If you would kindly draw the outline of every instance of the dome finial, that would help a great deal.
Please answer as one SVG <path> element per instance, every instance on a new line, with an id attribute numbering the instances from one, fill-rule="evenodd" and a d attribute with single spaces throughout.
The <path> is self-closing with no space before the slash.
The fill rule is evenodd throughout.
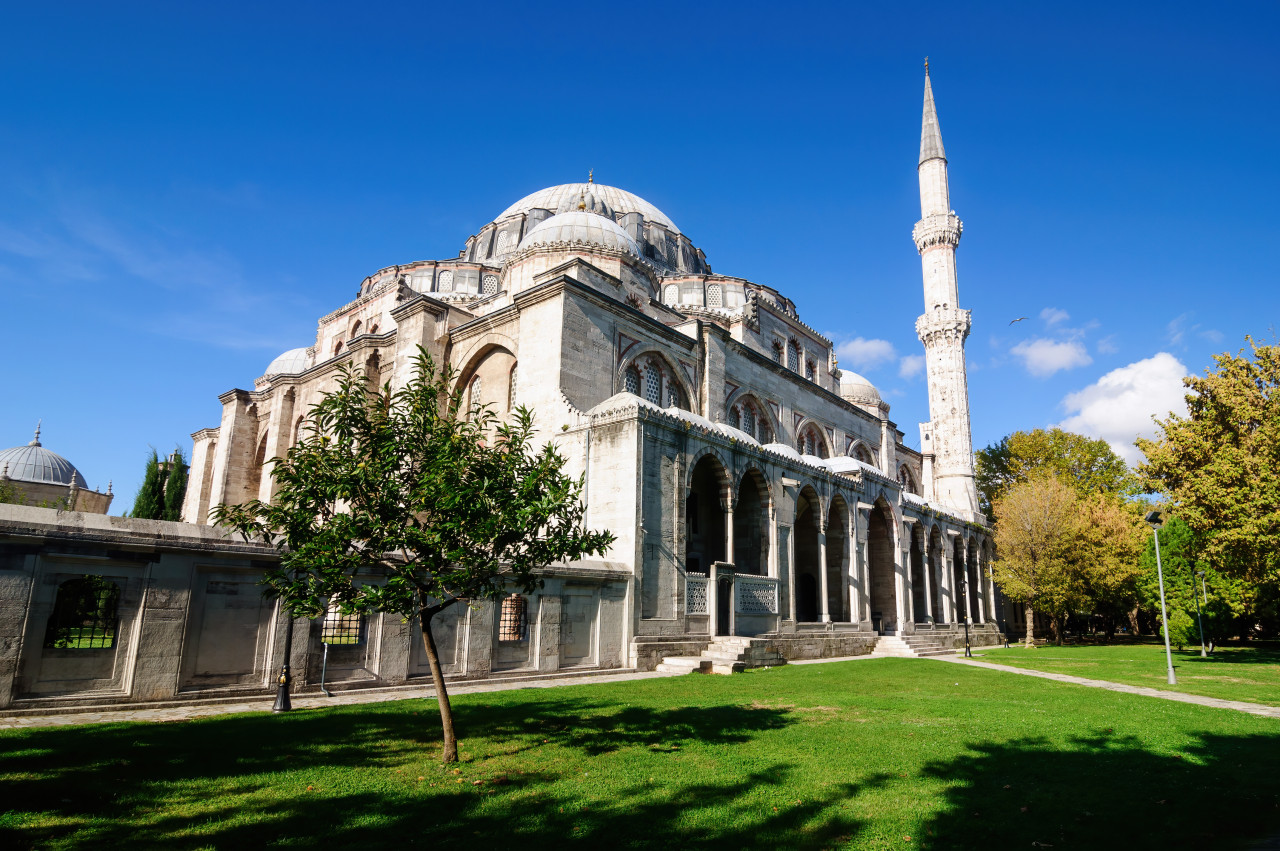
<path id="1" fill-rule="evenodd" d="M 926 76 L 929 76 L 929 59 L 926 55 L 924 62 L 924 67 Z"/>
<path id="2" fill-rule="evenodd" d="M 591 168 L 590 170 L 589 168 L 589 173 L 588 184 L 593 184 L 593 168 Z"/>
<path id="3" fill-rule="evenodd" d="M 35 431 L 33 440 L 27 445 L 31 446 L 38 447 L 42 445 L 39 440 L 41 431 L 42 421 L 42 417 L 38 422 Z"/>

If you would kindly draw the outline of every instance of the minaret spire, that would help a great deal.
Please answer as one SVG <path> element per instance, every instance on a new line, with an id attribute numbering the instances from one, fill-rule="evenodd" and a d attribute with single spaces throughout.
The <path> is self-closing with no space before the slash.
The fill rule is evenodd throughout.
<path id="1" fill-rule="evenodd" d="M 916 322 L 916 331 L 925 348 L 931 422 L 921 424 L 921 448 L 926 460 L 926 498 L 933 499 L 968 519 L 976 519 L 979 514 L 975 482 L 964 345 L 971 326 L 970 311 L 959 308 L 955 253 L 962 231 L 962 223 L 950 207 L 947 167 L 926 58 L 924 104 L 918 173 L 922 216 L 912 234 L 922 261 L 925 311 Z"/>

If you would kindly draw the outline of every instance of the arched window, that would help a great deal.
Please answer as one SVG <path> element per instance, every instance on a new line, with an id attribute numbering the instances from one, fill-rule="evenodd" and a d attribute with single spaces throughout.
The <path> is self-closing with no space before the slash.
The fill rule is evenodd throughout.
<path id="1" fill-rule="evenodd" d="M 114 646 L 118 628 L 118 608 L 120 589 L 116 583 L 97 575 L 83 575 L 63 582 L 59 585 L 52 612 L 46 628 L 44 647 L 60 649 L 106 649 Z"/>
<path id="2" fill-rule="evenodd" d="M 626 391 L 635 395 L 640 395 L 641 381 L 638 369 L 633 365 L 626 370 L 624 377 Z"/>
<path id="3" fill-rule="evenodd" d="M 730 424 L 756 439 L 759 443 L 764 444 L 772 442 L 772 434 L 769 424 L 769 419 L 763 412 L 762 408 L 751 398 L 744 398 L 730 407 Z"/>
<path id="4" fill-rule="evenodd" d="M 902 465 L 899 471 L 899 482 L 904 491 L 915 494 L 919 494 L 914 477 L 910 469 L 906 465 Z"/>
<path id="5" fill-rule="evenodd" d="M 369 335 L 374 335 L 378 333 L 379 327 L 376 323 L 371 325 L 368 331 Z"/>
<path id="6" fill-rule="evenodd" d="M 342 350 L 343 346 L 343 340 L 339 340 L 335 343 L 334 350 L 334 357 L 340 354 Z"/>
<path id="7" fill-rule="evenodd" d="M 666 399 L 667 407 L 676 407 L 682 409 L 686 407 L 683 401 L 683 397 L 679 387 L 669 376 L 666 380 Z"/>
<path id="8" fill-rule="evenodd" d="M 445 270 L 440 273 L 438 280 L 438 290 L 441 292 L 452 292 L 453 288 L 453 283 L 454 273 L 450 270 Z"/>
<path id="9" fill-rule="evenodd" d="M 353 324 L 351 328 L 350 334 L 350 338 L 354 339 L 356 337 L 360 334 L 362 326 L 361 320 L 357 319 Z"/>
<path id="10" fill-rule="evenodd" d="M 722 289 L 719 284 L 712 284 L 707 287 L 707 307 L 717 308 L 721 307 L 723 302 Z"/>
<path id="11" fill-rule="evenodd" d="M 513 410 L 516 406 L 517 380 L 518 363 L 512 365 L 510 373 L 508 393 L 508 410 Z"/>
<path id="12" fill-rule="evenodd" d="M 863 444 L 859 443 L 854 448 L 854 455 L 855 459 L 874 466 L 875 462 L 874 457 L 868 448 Z"/>
<path id="13" fill-rule="evenodd" d="M 792 338 L 787 347 L 787 367 L 793 371 L 799 371 L 800 351 L 798 342 Z"/>
<path id="14" fill-rule="evenodd" d="M 816 363 L 811 359 L 806 359 L 805 366 L 805 378 L 813 382 L 816 378 Z"/>
<path id="15" fill-rule="evenodd" d="M 488 274 L 483 277 L 482 286 L 482 293 L 486 295 L 496 294 L 498 292 L 499 280 L 496 275 Z"/>
<path id="16" fill-rule="evenodd" d="M 674 284 L 669 284 L 664 289 L 664 301 L 667 305 L 672 306 L 676 305 L 679 300 L 679 290 L 678 286 Z"/>
<path id="17" fill-rule="evenodd" d="M 500 256 L 506 254 L 509 248 L 511 237 L 509 232 L 503 231 L 498 235 L 496 245 L 496 254 Z"/>
<path id="18" fill-rule="evenodd" d="M 731 407 L 729 413 L 729 425 L 734 428 L 742 430 L 742 416 L 740 407 L 735 405 L 736 406 Z"/>
<path id="19" fill-rule="evenodd" d="M 660 367 L 651 360 L 646 366 L 645 370 L 644 393 L 644 398 L 654 404 L 661 404 L 662 373 Z"/>
<path id="20" fill-rule="evenodd" d="M 803 455 L 813 455 L 823 458 L 827 457 L 827 451 L 823 440 L 817 428 L 811 424 L 803 429 L 797 439 L 797 450 Z"/>
<path id="21" fill-rule="evenodd" d="M 483 405 L 482 390 L 482 381 L 480 376 L 476 375 L 472 380 L 469 387 L 468 410 L 473 413 L 477 412 Z"/>
<path id="22" fill-rule="evenodd" d="M 782 341 L 775 339 L 772 344 L 772 351 L 773 359 L 777 364 L 782 364 L 783 360 L 783 350 L 784 346 Z"/>

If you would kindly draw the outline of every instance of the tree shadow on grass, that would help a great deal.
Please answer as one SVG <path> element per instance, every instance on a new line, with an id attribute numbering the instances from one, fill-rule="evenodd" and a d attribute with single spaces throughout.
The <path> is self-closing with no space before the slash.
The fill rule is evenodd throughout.
<path id="1" fill-rule="evenodd" d="M 970 752 L 954 760 L 929 764 L 924 774 L 951 783 L 943 813 L 926 824 L 927 849 L 980 849 L 1044 847 L 1094 849 L 1242 848 L 1280 832 L 1280 784 L 1275 767 L 1280 764 L 1280 736 L 1200 734 L 1193 745 L 1163 750 L 1102 730 L 1091 736 L 1072 739 L 1068 748 L 1033 738 L 995 744 L 969 744 Z"/>
<path id="2" fill-rule="evenodd" d="M 38 729 L 0 739 L 0 844 L 7 848 L 60 847 L 131 847 L 153 849 L 293 847 L 481 847 L 478 843 L 551 847 L 569 843 L 623 847 L 823 848 L 857 834 L 859 823 L 838 813 L 837 802 L 858 792 L 849 783 L 828 787 L 820 797 L 778 805 L 793 769 L 779 763 L 728 781 L 687 782 L 663 776 L 661 763 L 648 781 L 612 790 L 606 799 L 593 793 L 589 779 L 567 778 L 564 764 L 627 747 L 674 752 L 687 742 L 738 744 L 791 723 L 786 710 L 732 705 L 654 709 L 600 701 L 550 699 L 514 704 L 461 704 L 456 709 L 461 729 L 476 734 L 463 745 L 501 757 L 550 745 L 544 770 L 497 775 L 485 760 L 462 766 L 462 777 L 422 763 L 439 757 L 438 724 L 431 701 L 275 716 L 237 716 L 176 724 L 124 724 Z"/>

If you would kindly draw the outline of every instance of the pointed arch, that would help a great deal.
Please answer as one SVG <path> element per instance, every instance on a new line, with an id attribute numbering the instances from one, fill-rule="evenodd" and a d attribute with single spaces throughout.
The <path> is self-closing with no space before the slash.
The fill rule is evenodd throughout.
<path id="1" fill-rule="evenodd" d="M 896 567 L 894 553 L 897 544 L 895 532 L 897 524 L 892 508 L 881 495 L 868 514 L 868 525 L 867 538 L 869 593 L 872 619 L 878 631 L 898 630 Z"/>
<path id="2" fill-rule="evenodd" d="M 819 536 L 825 523 L 822 501 L 816 489 L 811 485 L 803 485 L 797 493 L 793 531 L 794 538 L 795 608 L 797 622 L 818 622 L 823 608 L 821 598 L 821 572 L 826 568 L 822 562 Z"/>
<path id="3" fill-rule="evenodd" d="M 632 392 L 661 407 L 677 407 L 691 411 L 692 400 L 697 398 L 697 394 L 687 378 L 663 351 L 656 346 L 648 345 L 629 354 L 619 362 L 615 382 L 620 391 Z M 638 379 L 640 390 L 637 394 L 631 388 Z"/>
<path id="4" fill-rule="evenodd" d="M 730 505 L 731 489 L 727 467 L 716 453 L 708 451 L 700 454 L 690 465 L 685 493 L 684 531 L 686 572 L 708 575 L 714 562 L 726 560 L 725 508 Z"/>
<path id="5" fill-rule="evenodd" d="M 825 534 L 828 601 L 828 611 L 832 621 L 847 622 L 851 620 L 847 587 L 849 572 L 848 568 L 852 557 L 852 543 L 849 536 L 850 514 L 848 504 L 843 496 L 837 492 L 829 501 Z"/>
<path id="6" fill-rule="evenodd" d="M 799 425 L 796 432 L 796 450 L 803 455 L 815 455 L 820 458 L 831 458 L 831 448 L 823 427 L 815 420 L 811 418 L 805 418 Z"/>
<path id="7" fill-rule="evenodd" d="M 753 465 L 747 468 L 738 480 L 733 518 L 734 554 L 735 572 L 756 575 L 768 575 L 770 562 L 769 515 L 771 500 L 767 481 L 760 470 Z"/>
<path id="8" fill-rule="evenodd" d="M 747 433 L 763 445 L 775 441 L 780 429 L 780 425 L 772 413 L 770 406 L 762 402 L 753 392 L 746 390 L 739 390 L 732 395 L 726 406 L 726 420 L 731 426 Z"/>

